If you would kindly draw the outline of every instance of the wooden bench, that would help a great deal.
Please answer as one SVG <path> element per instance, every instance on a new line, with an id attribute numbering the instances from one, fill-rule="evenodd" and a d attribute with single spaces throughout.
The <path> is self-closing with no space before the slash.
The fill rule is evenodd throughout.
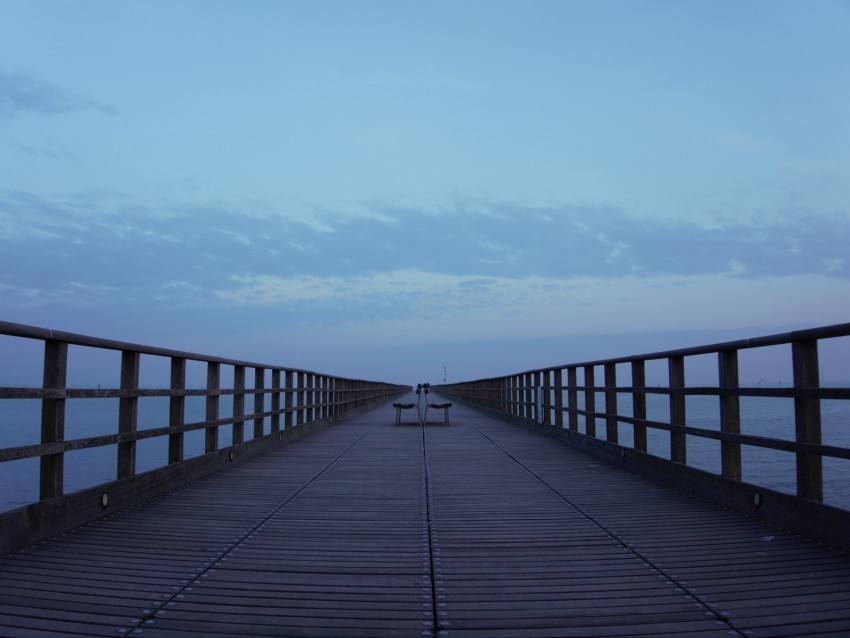
<path id="1" fill-rule="evenodd" d="M 414 408 L 417 405 L 414 403 L 392 403 L 393 407 L 396 408 L 396 424 L 401 424 L 401 411 Z"/>
<path id="2" fill-rule="evenodd" d="M 449 422 L 449 408 L 453 406 L 451 402 L 447 402 L 445 403 L 430 403 L 429 407 L 437 409 L 444 409 L 444 422 L 448 424 Z"/>

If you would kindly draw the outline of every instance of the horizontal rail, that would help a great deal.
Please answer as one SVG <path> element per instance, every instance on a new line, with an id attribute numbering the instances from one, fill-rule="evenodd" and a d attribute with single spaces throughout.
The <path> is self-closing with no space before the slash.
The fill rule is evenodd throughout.
<path id="1" fill-rule="evenodd" d="M 71 345 L 117 351 L 132 351 L 140 354 L 171 358 L 181 358 L 194 361 L 216 363 L 223 365 L 244 366 L 248 368 L 255 368 L 259 367 L 284 371 L 307 373 L 312 372 L 304 369 L 277 366 L 190 352 L 114 340 L 43 328 L 10 322 L 0 321 L 0 335 L 4 335 L 46 341 L 56 341 Z"/>
<path id="2" fill-rule="evenodd" d="M 725 352 L 730 352 L 781 345 L 810 340 L 819 340 L 850 336 L 850 323 L 842 323 L 833 325 L 766 336 L 670 350 L 634 355 L 578 362 L 528 370 L 514 374 L 523 375 L 538 372 L 553 372 L 571 367 L 600 366 L 611 364 L 629 363 L 633 361 L 644 361 L 665 360 L 675 357 L 688 357 Z M 488 379 L 496 379 L 503 378 L 497 376 Z"/>
<path id="3" fill-rule="evenodd" d="M 821 405 L 824 400 L 843 402 L 848 422 L 841 425 L 850 442 L 850 387 L 823 387 L 820 382 L 818 347 L 825 339 L 850 338 L 850 323 L 755 338 L 645 354 L 580 362 L 523 371 L 515 374 L 435 386 L 437 391 L 456 400 L 485 408 L 510 418 L 534 422 L 546 427 L 599 440 L 622 450 L 629 449 L 680 465 L 688 465 L 689 437 L 720 442 L 719 477 L 742 482 L 742 445 L 793 454 L 797 473 L 788 480 L 794 484 L 796 497 L 822 503 L 824 498 L 823 458 L 850 460 L 850 445 L 823 443 Z M 794 381 L 791 387 L 767 387 L 742 385 L 739 380 L 739 351 L 790 345 L 788 364 Z M 791 440 L 742 431 L 742 401 L 751 398 L 771 400 L 789 399 L 793 404 L 790 420 L 794 434 Z M 686 362 L 710 354 L 718 386 L 688 386 L 685 381 Z M 716 400 L 714 427 L 698 427 L 689 422 L 688 399 Z M 666 363 L 667 383 L 652 385 L 646 383 L 647 362 Z M 651 434 L 665 434 L 670 455 L 652 454 L 647 442 Z M 648 415 L 648 397 L 666 397 L 666 420 Z M 628 441 L 621 441 L 623 427 Z M 605 430 L 596 431 L 601 423 Z"/>

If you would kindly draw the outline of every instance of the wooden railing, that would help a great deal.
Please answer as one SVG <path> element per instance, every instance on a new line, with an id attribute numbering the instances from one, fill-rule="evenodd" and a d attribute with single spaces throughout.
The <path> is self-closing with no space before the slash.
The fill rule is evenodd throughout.
<path id="1" fill-rule="evenodd" d="M 652 473 L 669 480 L 673 475 L 686 476 L 675 467 L 688 466 L 687 436 L 719 442 L 719 475 L 728 486 L 742 482 L 742 445 L 793 453 L 796 464 L 796 498 L 818 502 L 824 498 L 823 458 L 850 460 L 850 446 L 823 444 L 821 429 L 821 403 L 825 400 L 842 401 L 850 414 L 850 387 L 822 387 L 819 377 L 819 343 L 850 337 L 850 323 L 757 338 L 648 354 L 569 364 L 478 380 L 435 386 L 436 391 L 457 401 L 479 406 L 513 419 L 539 424 L 541 429 L 613 459 L 628 460 L 637 469 L 660 468 Z M 750 397 L 793 399 L 794 440 L 741 432 L 741 400 Z M 744 386 L 739 382 L 739 359 L 746 353 L 770 350 L 769 365 L 776 365 L 775 358 L 786 358 L 792 382 L 786 387 Z M 717 423 L 712 427 L 699 427 L 690 423 L 687 406 L 692 397 L 713 397 L 717 402 Z M 695 361 L 713 370 L 717 385 L 686 385 L 685 366 Z M 668 419 L 652 419 L 647 417 L 647 399 L 655 395 L 666 397 Z M 647 444 L 648 434 L 666 433 L 669 454 L 651 454 Z M 760 507 L 767 491 L 750 489 L 748 495 Z M 690 477 L 687 487 L 706 482 L 706 476 Z M 648 364 L 659 379 L 647 384 Z M 843 476 L 850 476 L 850 467 L 845 466 Z M 845 433 L 850 429 L 850 422 L 843 423 Z M 850 378 L 850 364 L 843 369 Z M 596 431 L 599 424 L 604 424 L 604 431 Z M 771 376 L 781 372 L 771 368 Z"/>
<path id="2" fill-rule="evenodd" d="M 0 322 L 0 351 L 7 373 L 11 363 L 22 369 L 33 362 L 9 362 L 14 350 L 9 339 L 41 342 L 43 382 L 40 387 L 0 386 L 0 408 L 5 400 L 38 400 L 41 404 L 39 443 L 0 447 L 0 464 L 35 458 L 40 460 L 38 503 L 0 515 L 4 536 L 17 520 L 29 542 L 57 529 L 57 522 L 63 518 L 73 524 L 91 518 L 104 509 L 131 504 L 218 469 L 233 461 L 261 452 L 268 447 L 301 435 L 315 426 L 394 398 L 411 389 L 406 386 L 333 376 L 309 371 L 157 348 L 10 323 Z M 114 482 L 90 487 L 73 496 L 66 493 L 65 456 L 68 452 L 106 447 L 114 448 Z M 94 402 L 118 401 L 114 432 L 71 439 L 65 436 L 66 403 L 76 398 Z M 105 358 L 114 363 L 114 386 L 81 387 L 73 378 L 109 375 L 101 360 L 98 370 L 69 370 L 69 352 L 74 352 L 74 363 L 95 351 L 108 353 Z M 138 445 L 151 439 L 168 440 L 157 468 L 141 474 L 137 473 Z M 161 425 L 138 427 L 140 401 L 157 397 L 167 397 L 168 408 Z M 184 438 L 197 431 L 203 432 L 203 448 L 185 459 Z M 186 418 L 186 400 L 204 401 L 204 419 L 189 422 Z M 142 381 L 142 371 L 155 370 L 154 379 Z M 232 406 L 224 415 L 221 402 L 225 397 Z M 228 429 L 231 440 L 221 440 Z"/>

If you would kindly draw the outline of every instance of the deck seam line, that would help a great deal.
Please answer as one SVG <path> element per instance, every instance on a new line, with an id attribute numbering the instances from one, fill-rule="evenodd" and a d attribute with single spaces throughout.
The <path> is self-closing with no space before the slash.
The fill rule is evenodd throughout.
<path id="1" fill-rule="evenodd" d="M 742 638 L 750 638 L 754 632 L 741 629 L 729 623 L 730 619 L 720 614 L 709 606 L 699 595 L 692 592 L 687 586 L 660 567 L 656 565 L 628 542 L 622 539 L 603 525 L 594 517 L 584 510 L 524 463 L 466 418 L 462 417 L 464 422 L 486 439 L 521 468 L 538 481 L 596 527 L 666 579 L 680 589 L 713 616 L 715 620 L 723 622 L 730 632 Z"/>
<path id="2" fill-rule="evenodd" d="M 428 452 L 426 427 L 424 420 L 421 424 L 422 451 L 425 494 L 425 502 L 430 575 L 432 627 L 430 632 L 423 632 L 423 636 L 430 636 L 434 638 L 438 636 L 447 636 L 448 632 L 444 630 L 448 623 L 440 620 L 438 604 L 438 594 L 442 583 L 438 583 L 436 571 L 440 564 L 439 558 L 435 558 L 436 532 L 436 522 L 433 510 L 433 499 Z"/>
<path id="3" fill-rule="evenodd" d="M 263 526 L 337 463 L 368 435 L 386 422 L 386 418 L 380 418 L 377 422 L 352 442 L 323 467 L 277 505 L 251 528 L 243 533 L 223 552 L 212 561 L 194 574 L 191 579 L 168 597 L 158 602 L 154 609 L 145 614 L 140 614 L 136 621 L 125 627 L 117 628 L 117 633 L 130 636 L 137 635 L 142 635 L 142 631 L 145 627 L 150 628 L 155 622 L 160 612 L 164 612 L 167 605 L 176 603 L 176 599 L 182 596 L 195 585 L 200 583 L 202 578 L 221 561 L 229 556 L 248 538 Z"/>

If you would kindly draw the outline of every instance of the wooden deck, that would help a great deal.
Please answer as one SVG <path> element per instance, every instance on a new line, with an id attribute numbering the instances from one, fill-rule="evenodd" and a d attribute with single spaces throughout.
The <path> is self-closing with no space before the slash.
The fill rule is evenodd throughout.
<path id="1" fill-rule="evenodd" d="M 604 464 L 533 432 L 455 404 L 450 425 L 395 424 L 394 409 L 388 405 L 296 441 L 139 506 L 0 559 L 0 636 L 114 636 L 188 637 L 285 636 L 320 637 L 445 636 L 495 638 L 646 636 L 762 636 L 850 636 L 850 556 Z"/>

